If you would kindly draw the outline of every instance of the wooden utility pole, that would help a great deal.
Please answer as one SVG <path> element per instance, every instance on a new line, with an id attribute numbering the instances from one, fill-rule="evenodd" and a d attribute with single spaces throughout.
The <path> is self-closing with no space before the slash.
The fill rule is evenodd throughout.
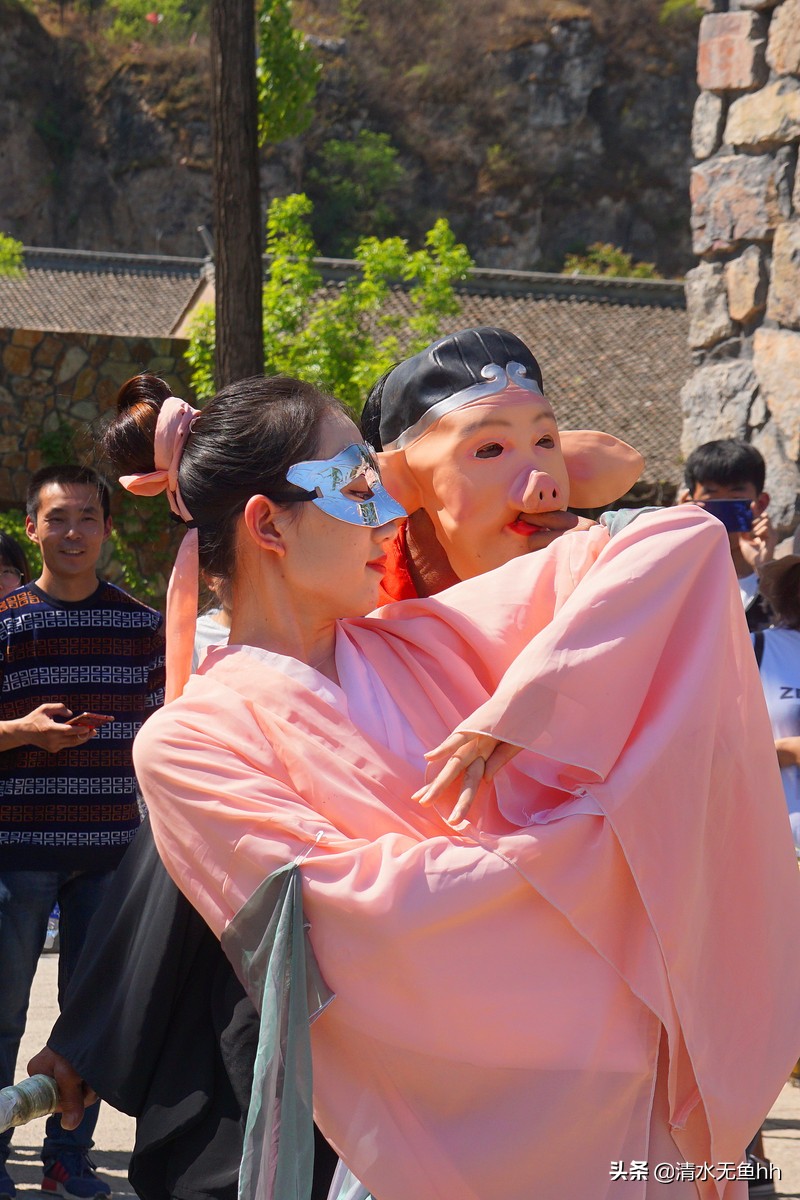
<path id="1" fill-rule="evenodd" d="M 211 55 L 214 240 L 215 244 L 216 338 L 215 378 L 217 387 L 263 372 L 261 253 L 262 241 L 258 165 L 255 20 L 253 0 L 211 0 Z"/>

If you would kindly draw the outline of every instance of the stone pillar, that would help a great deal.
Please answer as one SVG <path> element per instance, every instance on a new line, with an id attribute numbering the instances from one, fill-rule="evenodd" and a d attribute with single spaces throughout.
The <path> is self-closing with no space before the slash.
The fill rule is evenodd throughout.
<path id="1" fill-rule="evenodd" d="M 687 275 L 686 292 L 695 371 L 682 391 L 684 456 L 700 443 L 719 437 L 745 438 L 760 449 L 768 463 L 767 487 L 772 497 L 771 514 L 782 535 L 788 535 L 800 521 L 800 174 L 796 169 L 800 133 L 800 0 L 704 0 L 698 47 L 698 79 L 701 89 L 694 113 L 692 147 L 698 161 L 691 178 L 693 247 L 701 262 Z"/>

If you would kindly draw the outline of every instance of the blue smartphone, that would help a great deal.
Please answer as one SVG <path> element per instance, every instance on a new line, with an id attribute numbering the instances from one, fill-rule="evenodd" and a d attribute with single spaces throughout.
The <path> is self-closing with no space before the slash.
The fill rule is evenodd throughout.
<path id="1" fill-rule="evenodd" d="M 750 501 L 737 499 L 729 499 L 727 500 L 707 500 L 703 502 L 703 507 L 711 514 L 721 521 L 728 532 L 748 532 L 752 529 L 753 521 L 753 515 Z"/>

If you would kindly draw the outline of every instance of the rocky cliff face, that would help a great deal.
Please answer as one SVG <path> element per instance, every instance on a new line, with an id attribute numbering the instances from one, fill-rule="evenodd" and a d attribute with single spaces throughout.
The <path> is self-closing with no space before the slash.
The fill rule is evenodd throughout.
<path id="1" fill-rule="evenodd" d="M 14 0 L 0 0 L 0 165 L 0 227 L 29 244 L 153 253 L 202 253 L 193 228 L 208 217 L 210 206 L 209 143 L 204 55 L 183 49 L 141 65 L 133 54 L 119 62 L 68 36 L 54 36 Z M 186 104 L 185 91 L 191 91 L 191 104 Z"/>
<path id="2" fill-rule="evenodd" d="M 326 68 L 315 123 L 303 138 L 263 153 L 263 197 L 306 187 L 326 139 L 351 137 L 362 128 L 385 131 L 399 150 L 407 181 L 394 199 L 398 232 L 416 238 L 437 215 L 446 214 L 481 266 L 557 269 L 567 250 L 598 240 L 614 242 L 673 275 L 691 266 L 688 188 L 697 27 L 657 24 L 658 0 L 618 0 L 611 19 L 600 4 L 535 3 L 514 8 L 512 0 L 499 0 L 491 17 L 471 0 L 431 6 L 415 1 L 362 0 L 358 23 L 345 29 L 330 0 L 308 1 L 301 10 Z M 55 15 L 43 23 L 14 0 L 0 0 L 0 228 L 30 244 L 197 255 L 203 252 L 195 227 L 211 223 L 207 58 L 204 45 L 111 51 L 101 38 L 78 37 L 74 26 L 59 27 Z"/>

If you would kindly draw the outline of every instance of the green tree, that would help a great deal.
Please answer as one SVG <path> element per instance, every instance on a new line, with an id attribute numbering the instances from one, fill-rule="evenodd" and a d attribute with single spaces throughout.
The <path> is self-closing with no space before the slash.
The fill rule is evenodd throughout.
<path id="1" fill-rule="evenodd" d="M 132 39 L 142 39 L 158 42 L 185 35 L 195 24 L 195 18 L 184 0 L 109 0 L 107 9 L 113 19 L 108 33 L 112 40 L 128 41 Z"/>
<path id="2" fill-rule="evenodd" d="M 460 307 L 454 284 L 465 277 L 473 263 L 465 246 L 457 242 L 446 220 L 440 219 L 426 235 L 425 247 L 413 253 L 402 238 L 363 238 L 356 251 L 361 269 L 331 296 L 322 294 L 322 279 L 313 262 L 317 248 L 310 230 L 311 202 L 303 194 L 272 200 L 267 224 L 267 249 L 271 268 L 263 290 L 265 372 L 285 373 L 303 378 L 338 396 L 358 414 L 370 385 L 398 359 L 422 348 L 437 336 L 445 319 L 457 315 Z M 206 397 L 214 391 L 209 363 L 213 362 L 214 318 L 208 306 L 199 311 L 192 325 L 188 358 L 194 368 L 193 385 L 199 397 Z M 406 284 L 407 311 L 391 314 L 386 311 L 391 289 L 398 281 Z"/>
<path id="3" fill-rule="evenodd" d="M 22 243 L 7 235 L 0 233 L 0 274 L 13 275 L 21 275 L 24 270 L 23 248 Z"/>
<path id="4" fill-rule="evenodd" d="M 259 144 L 276 143 L 300 134 L 307 128 L 313 116 L 313 106 L 321 69 L 304 35 L 292 25 L 292 0 L 259 0 L 256 11 L 258 52 L 256 71 L 258 102 Z"/>
<path id="5" fill-rule="evenodd" d="M 661 278 L 652 262 L 634 262 L 632 255 L 611 244 L 598 242 L 591 245 L 582 253 L 571 253 L 566 256 L 561 274 L 654 279 Z"/>
<path id="6" fill-rule="evenodd" d="M 317 235 L 333 254 L 350 256 L 359 238 L 369 232 L 385 236 L 395 220 L 395 212 L 387 201 L 403 182 L 406 172 L 397 160 L 398 153 L 387 134 L 362 129 L 355 138 L 347 141 L 331 138 L 322 147 L 318 164 L 308 172 L 310 190 L 315 202 L 314 224 Z"/>

